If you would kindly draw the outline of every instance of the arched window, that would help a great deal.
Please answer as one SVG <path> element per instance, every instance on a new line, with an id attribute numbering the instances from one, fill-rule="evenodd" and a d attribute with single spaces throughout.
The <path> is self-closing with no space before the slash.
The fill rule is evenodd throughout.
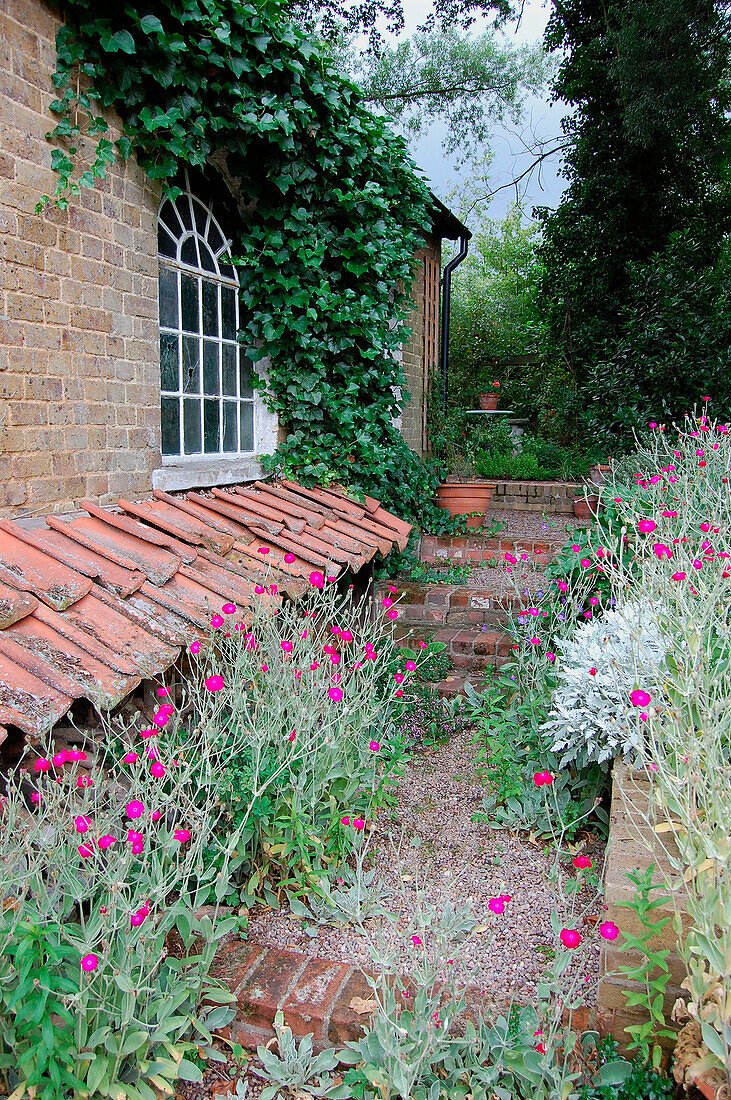
<path id="1" fill-rule="evenodd" d="M 160 337 L 162 456 L 227 456 L 254 453 L 256 443 L 254 396 L 251 363 L 238 346 L 239 312 L 238 279 L 230 257 L 230 244 L 213 208 L 192 193 L 187 173 L 178 199 L 165 198 L 160 209 L 158 227 L 160 270 L 159 301 Z"/>

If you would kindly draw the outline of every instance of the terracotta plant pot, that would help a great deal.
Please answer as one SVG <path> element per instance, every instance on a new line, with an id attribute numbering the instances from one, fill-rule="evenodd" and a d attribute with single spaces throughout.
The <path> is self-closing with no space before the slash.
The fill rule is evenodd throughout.
<path id="1" fill-rule="evenodd" d="M 479 401 L 480 409 L 489 411 L 493 411 L 497 409 L 499 397 L 497 393 L 492 392 L 490 393 L 479 393 Z"/>
<path id="2" fill-rule="evenodd" d="M 581 519 L 588 519 L 597 515 L 600 507 L 600 498 L 597 496 L 592 496 L 587 499 L 581 498 L 576 498 L 573 503 L 573 509 L 575 517 Z"/>
<path id="3" fill-rule="evenodd" d="M 482 527 L 486 511 L 489 505 L 494 487 L 491 483 L 480 482 L 464 483 L 451 483 L 447 482 L 437 487 L 438 505 L 447 510 L 453 516 L 462 516 L 474 512 L 480 513 L 467 521 L 470 527 Z"/>

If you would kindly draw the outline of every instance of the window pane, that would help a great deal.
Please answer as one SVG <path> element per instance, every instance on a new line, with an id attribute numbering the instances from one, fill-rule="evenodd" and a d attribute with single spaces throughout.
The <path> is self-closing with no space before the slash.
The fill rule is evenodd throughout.
<path id="1" fill-rule="evenodd" d="M 223 338 L 236 339 L 235 291 L 231 287 L 222 287 L 221 292 Z"/>
<path id="2" fill-rule="evenodd" d="M 232 401 L 223 401 L 223 445 L 222 450 L 228 453 L 238 451 L 237 428 L 237 404 Z"/>
<path id="3" fill-rule="evenodd" d="M 202 284 L 203 324 L 203 333 L 207 335 L 218 336 L 218 288 L 216 284 L 205 279 Z"/>
<path id="4" fill-rule="evenodd" d="M 189 230 L 193 229 L 190 210 L 190 202 L 188 196 L 184 194 L 178 197 L 175 202 L 175 205 L 184 226 Z"/>
<path id="5" fill-rule="evenodd" d="M 220 453 L 219 434 L 219 410 L 220 404 L 218 400 L 204 400 L 204 453 Z"/>
<path id="6" fill-rule="evenodd" d="M 219 271 L 222 276 L 231 279 L 235 279 L 235 272 L 234 268 L 230 263 L 223 262 L 229 258 L 229 256 L 226 252 L 219 261 Z"/>
<path id="7" fill-rule="evenodd" d="M 161 255 L 175 258 L 177 253 L 177 235 L 174 239 L 160 221 L 158 228 L 158 250 Z"/>
<path id="8" fill-rule="evenodd" d="M 206 234 L 206 226 L 208 218 L 208 210 L 202 203 L 193 199 L 193 206 L 195 217 L 196 227 L 200 236 L 205 238 Z"/>
<path id="9" fill-rule="evenodd" d="M 236 379 L 236 361 L 238 349 L 235 345 L 229 344 L 222 344 L 222 361 L 223 393 L 232 396 L 237 396 Z"/>
<path id="10" fill-rule="evenodd" d="M 178 328 L 178 305 L 177 276 L 176 272 L 163 266 L 160 270 L 159 285 L 159 322 L 161 327 Z"/>
<path id="11" fill-rule="evenodd" d="M 210 395 L 217 395 L 220 393 L 219 382 L 219 344 L 215 341 L 203 340 L 203 393 Z"/>
<path id="12" fill-rule="evenodd" d="M 186 275 L 181 275 L 181 284 L 182 329 L 193 332 L 199 332 L 199 317 L 198 296 L 199 280 Z"/>
<path id="13" fill-rule="evenodd" d="M 173 238 L 177 241 L 181 233 L 181 227 L 180 222 L 175 210 L 174 204 L 167 198 L 162 204 L 159 217 L 161 222 L 168 227 Z"/>
<path id="14" fill-rule="evenodd" d="M 179 399 L 175 398 L 163 397 L 161 401 L 162 455 L 178 455 L 180 451 Z"/>
<path id="15" fill-rule="evenodd" d="M 201 424 L 200 420 L 201 400 L 186 398 L 183 403 L 184 439 L 184 454 L 201 453 Z"/>
<path id="16" fill-rule="evenodd" d="M 183 389 L 185 393 L 200 393 L 199 341 L 196 337 L 183 336 Z"/>
<path id="17" fill-rule="evenodd" d="M 200 259 L 200 265 L 203 270 L 217 274 L 217 265 L 212 253 L 205 243 L 199 240 L 198 244 Z"/>
<path id="18" fill-rule="evenodd" d="M 198 267 L 199 263 L 198 254 L 196 248 L 196 241 L 194 237 L 188 237 L 183 244 L 180 253 L 180 261 L 194 267 Z"/>
<path id="19" fill-rule="evenodd" d="M 239 366 L 240 380 L 240 396 L 245 397 L 251 397 L 253 394 L 252 381 L 253 368 L 250 360 L 243 354 L 241 353 Z"/>
<path id="20" fill-rule="evenodd" d="M 224 243 L 224 239 L 214 223 L 212 219 L 207 236 L 208 243 L 214 253 L 217 253 Z"/>
<path id="21" fill-rule="evenodd" d="M 254 447 L 253 416 L 253 404 L 249 402 L 241 402 L 239 407 L 240 411 L 240 449 L 242 452 L 249 451 L 253 451 Z"/>
<path id="22" fill-rule="evenodd" d="M 179 367 L 178 336 L 167 333 L 161 333 L 160 340 L 160 353 L 161 387 L 162 391 L 175 392 L 179 391 Z"/>

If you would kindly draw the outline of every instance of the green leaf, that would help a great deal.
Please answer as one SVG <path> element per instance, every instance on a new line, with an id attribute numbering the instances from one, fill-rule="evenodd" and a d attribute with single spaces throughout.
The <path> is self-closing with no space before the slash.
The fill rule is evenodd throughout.
<path id="1" fill-rule="evenodd" d="M 178 1064 L 178 1078 L 184 1081 L 198 1083 L 203 1080 L 203 1073 L 195 1064 L 184 1058 Z"/>
<path id="2" fill-rule="evenodd" d="M 142 30 L 149 34 L 155 33 L 164 34 L 164 28 L 160 20 L 155 16 L 151 14 L 146 14 L 140 21 L 140 26 Z"/>

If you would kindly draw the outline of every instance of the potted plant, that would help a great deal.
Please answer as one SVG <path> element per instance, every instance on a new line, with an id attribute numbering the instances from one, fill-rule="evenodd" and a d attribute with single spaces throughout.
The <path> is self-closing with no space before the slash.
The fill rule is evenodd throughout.
<path id="1" fill-rule="evenodd" d="M 588 494 L 582 497 L 576 497 L 573 502 L 573 509 L 575 517 L 579 519 L 589 519 L 595 517 L 601 508 L 600 495 Z"/>
<path id="2" fill-rule="evenodd" d="M 611 470 L 611 466 L 608 464 L 597 462 L 590 467 L 589 474 L 591 481 L 594 485 L 600 486 L 604 484 L 608 475 Z"/>
<path id="3" fill-rule="evenodd" d="M 480 409 L 488 411 L 493 411 L 497 409 L 499 394 L 495 390 L 499 388 L 501 382 L 497 381 L 490 384 L 493 388 L 493 392 L 479 393 L 479 401 Z"/>

